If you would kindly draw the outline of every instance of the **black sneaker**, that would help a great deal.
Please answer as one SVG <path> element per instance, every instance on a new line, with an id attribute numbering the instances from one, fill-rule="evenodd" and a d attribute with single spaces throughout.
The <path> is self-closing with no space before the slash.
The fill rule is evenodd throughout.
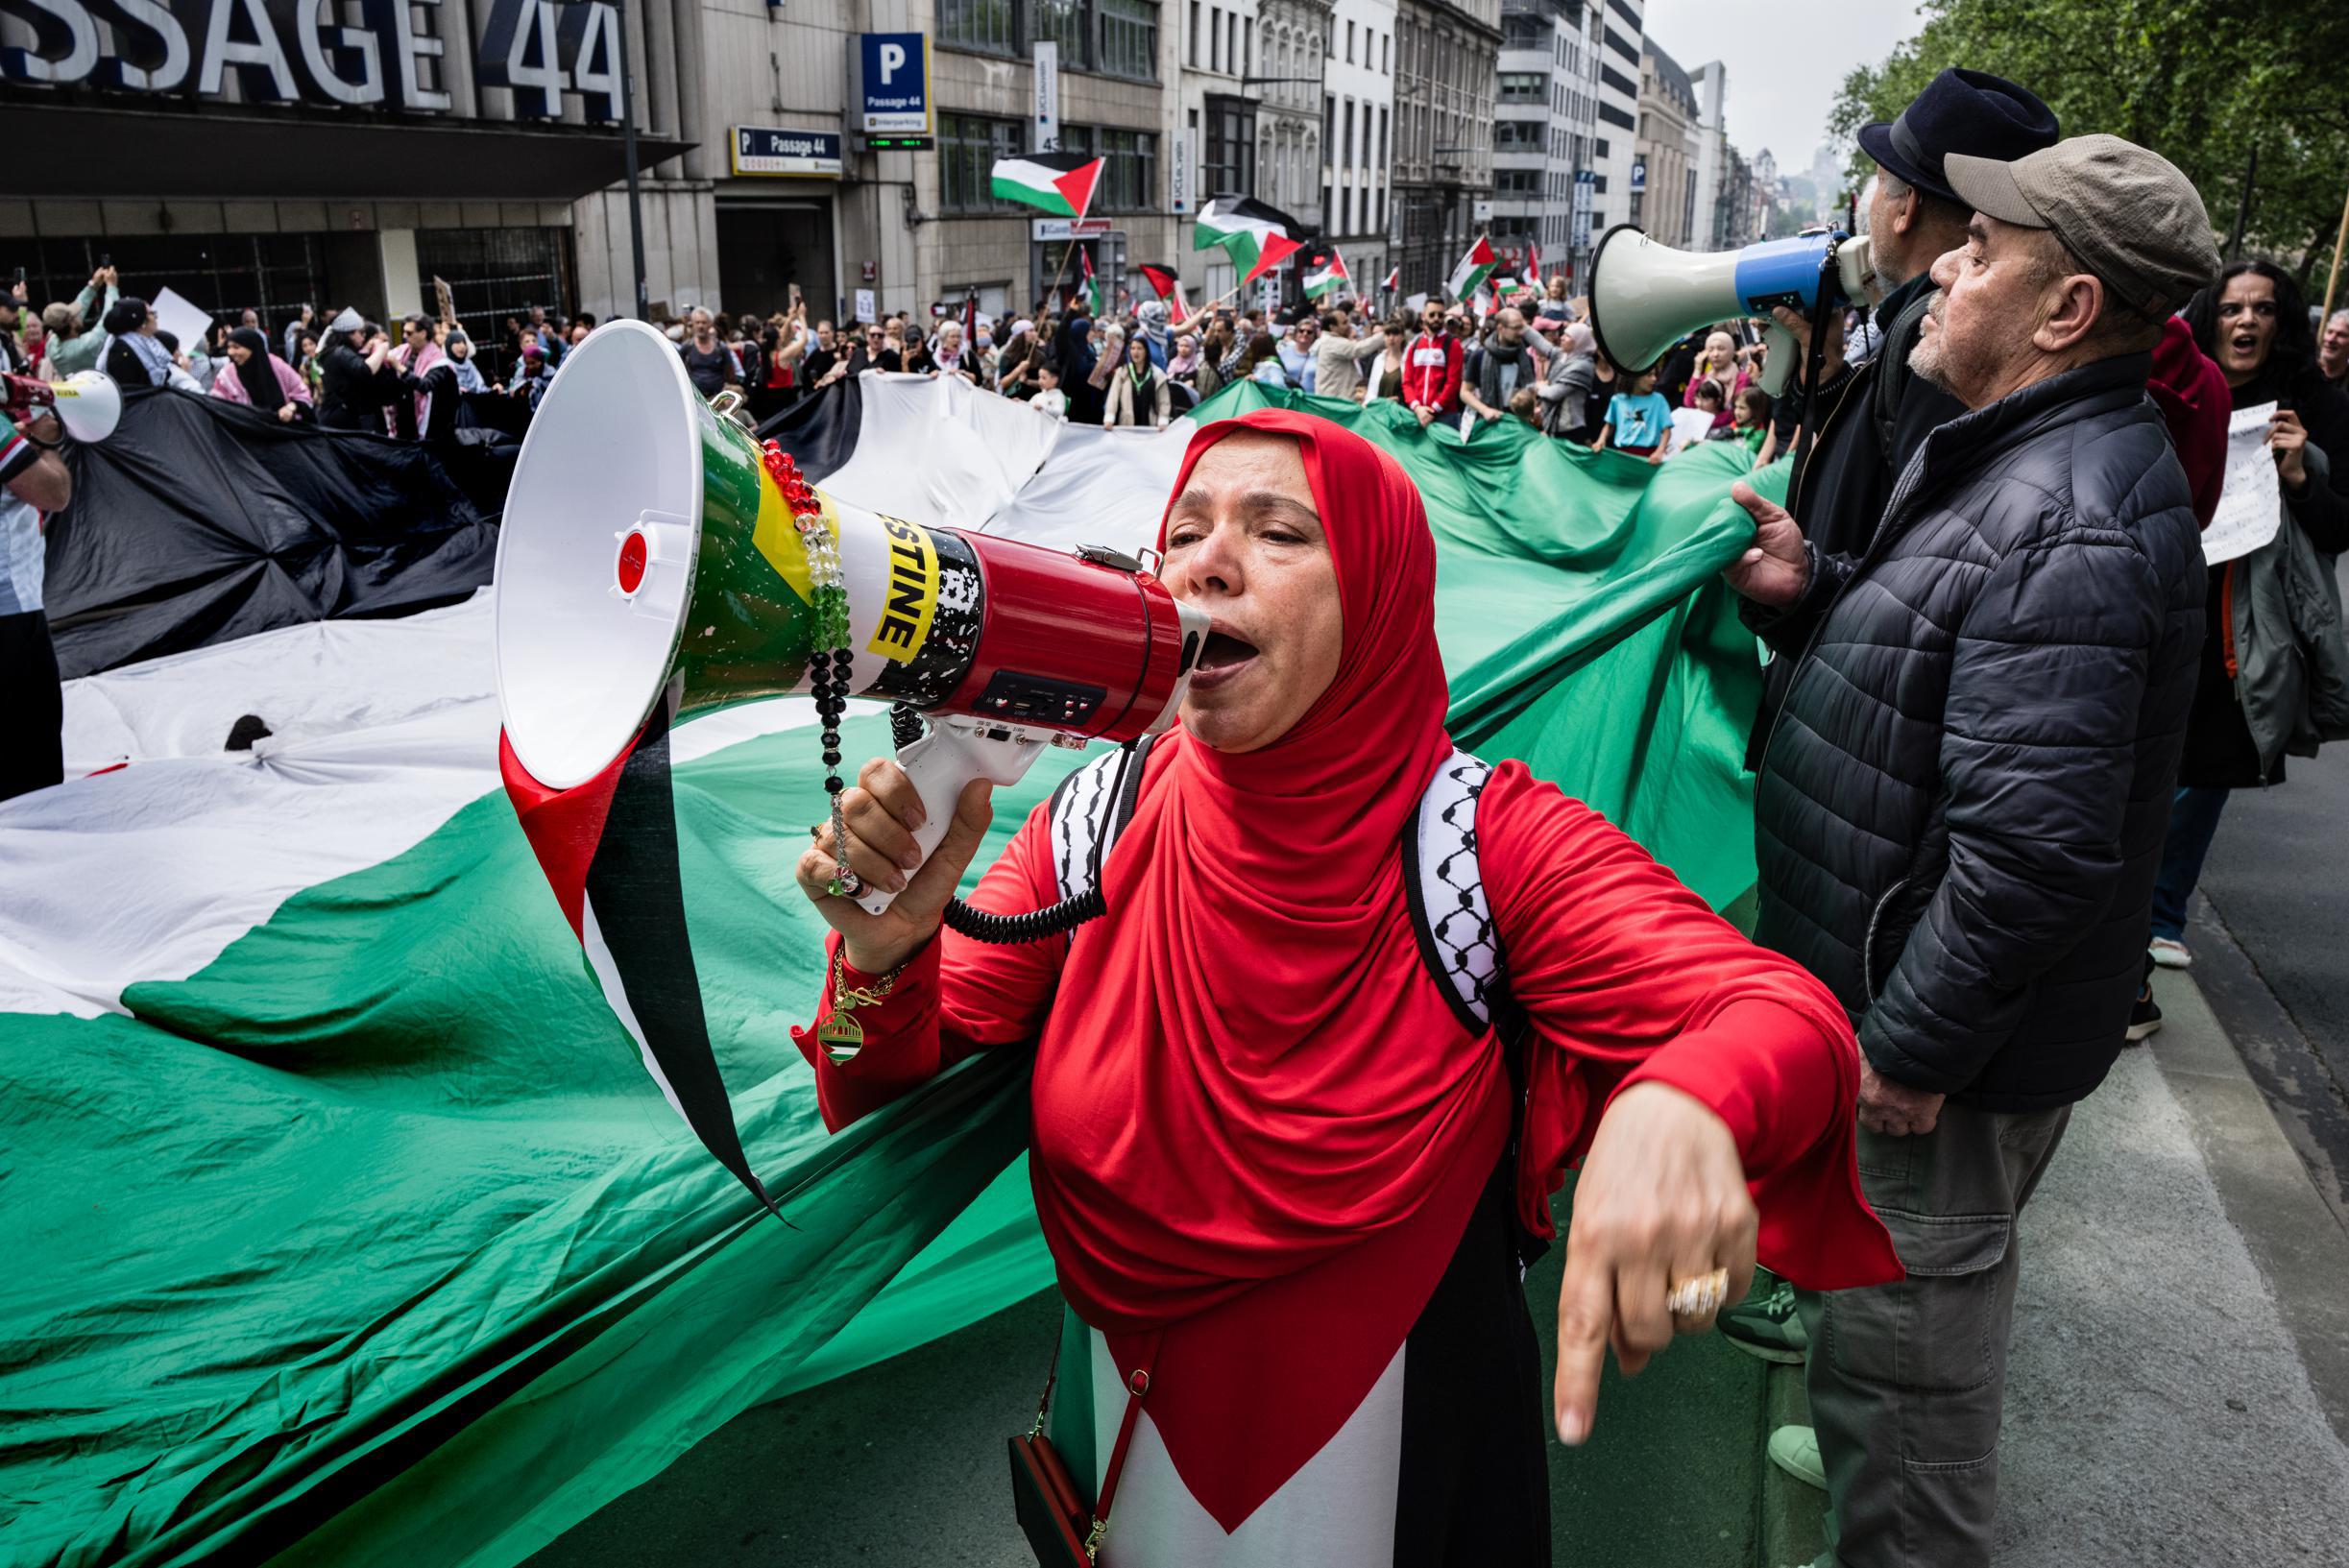
<path id="1" fill-rule="evenodd" d="M 1801 1363 L 1807 1358 L 1807 1338 L 1797 1311 L 1793 1286 L 1780 1279 L 1772 1289 L 1722 1313 L 1717 1321 L 1719 1332 L 1739 1349 L 1763 1361 L 1781 1363 Z"/>
<path id="2" fill-rule="evenodd" d="M 2133 1005 L 2123 1040 L 2130 1045 L 2141 1044 L 2163 1026 L 2163 1014 L 2152 998 L 2150 985 L 2142 988 Z"/>

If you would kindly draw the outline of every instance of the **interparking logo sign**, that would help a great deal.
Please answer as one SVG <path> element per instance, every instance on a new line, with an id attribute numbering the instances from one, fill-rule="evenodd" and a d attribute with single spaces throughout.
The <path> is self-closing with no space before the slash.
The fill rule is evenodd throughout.
<path id="1" fill-rule="evenodd" d="M 858 57 L 860 131 L 868 134 L 929 134 L 932 130 L 930 69 L 926 36 L 919 33 L 868 33 L 860 36 Z"/>

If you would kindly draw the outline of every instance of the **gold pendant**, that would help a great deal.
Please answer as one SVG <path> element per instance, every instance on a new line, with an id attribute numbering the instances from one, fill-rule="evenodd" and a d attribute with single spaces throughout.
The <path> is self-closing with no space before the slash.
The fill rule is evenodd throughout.
<path id="1" fill-rule="evenodd" d="M 865 1037 L 863 1027 L 850 1015 L 836 1011 L 817 1025 L 817 1039 L 835 1066 L 852 1059 L 861 1048 Z"/>

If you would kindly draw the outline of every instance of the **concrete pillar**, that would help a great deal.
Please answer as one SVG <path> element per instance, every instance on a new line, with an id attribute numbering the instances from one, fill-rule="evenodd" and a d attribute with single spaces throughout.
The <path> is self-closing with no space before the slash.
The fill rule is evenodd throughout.
<path id="1" fill-rule="evenodd" d="M 378 230 L 375 236 L 380 262 L 387 331 L 393 330 L 393 319 L 421 311 L 431 314 L 425 302 L 417 253 L 415 229 L 390 229 Z"/>

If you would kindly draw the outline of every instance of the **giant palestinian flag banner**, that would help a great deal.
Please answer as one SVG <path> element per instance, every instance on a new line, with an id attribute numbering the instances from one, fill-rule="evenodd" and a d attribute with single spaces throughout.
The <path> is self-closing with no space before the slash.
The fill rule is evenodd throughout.
<path id="1" fill-rule="evenodd" d="M 1221 197 L 1207 203 L 1199 211 L 1195 226 L 1194 251 L 1222 246 L 1231 256 L 1245 285 L 1271 270 L 1301 247 L 1303 227 L 1284 212 L 1249 198 Z"/>
<path id="2" fill-rule="evenodd" d="M 1052 214 L 1080 220 L 1086 215 L 1105 160 L 1062 153 L 1029 153 L 996 160 L 991 170 L 991 194 Z"/>
<path id="3" fill-rule="evenodd" d="M 791 876 L 824 799 L 813 708 L 805 698 L 740 704 L 647 736 L 591 805 L 605 826 L 521 820 L 501 785 L 488 595 L 399 619 L 303 620 L 67 683 L 68 783 L 0 804 L 0 1125 L 8 1179 L 9 1267 L 0 1273 L 1 1568 L 211 1562 L 508 1568 L 746 1409 L 900 1352 L 1030 1295 L 1052 1282 L 1020 1160 L 1029 1133 L 1021 1055 L 991 1051 L 832 1136 L 788 1030 L 812 1017 L 825 929 Z M 1441 559 L 1437 610 L 1458 741 L 1493 760 L 1514 757 L 1605 811 L 1718 906 L 1752 883 L 1750 801 L 1741 760 L 1760 672 L 1717 573 L 1751 535 L 1728 494 L 1743 453 L 1702 446 L 1660 466 L 1547 442 L 1516 422 L 1426 428 L 1392 403 L 1337 406 L 1242 382 L 1159 435 L 1064 424 L 950 378 L 873 376 L 838 383 L 766 426 L 825 492 L 899 518 L 1066 546 L 1148 544 L 1195 422 L 1279 399 L 1338 419 L 1396 456 L 1424 495 Z M 625 911 L 631 967 L 659 973 L 666 944 L 690 929 L 700 983 L 640 1025 L 700 1028 L 773 1218 L 663 1100 L 689 1088 L 646 1070 L 659 1038 L 631 1032 L 583 954 L 582 925 Z M 981 868 L 1079 756 L 1054 749 L 999 805 Z M 886 713 L 857 703 L 843 728 L 852 757 L 886 747 Z M 552 892 L 541 857 L 589 846 Z M 606 858 L 617 822 L 637 841 L 631 864 Z M 777 1507 L 823 1507 L 814 1484 L 777 1493 Z"/>

